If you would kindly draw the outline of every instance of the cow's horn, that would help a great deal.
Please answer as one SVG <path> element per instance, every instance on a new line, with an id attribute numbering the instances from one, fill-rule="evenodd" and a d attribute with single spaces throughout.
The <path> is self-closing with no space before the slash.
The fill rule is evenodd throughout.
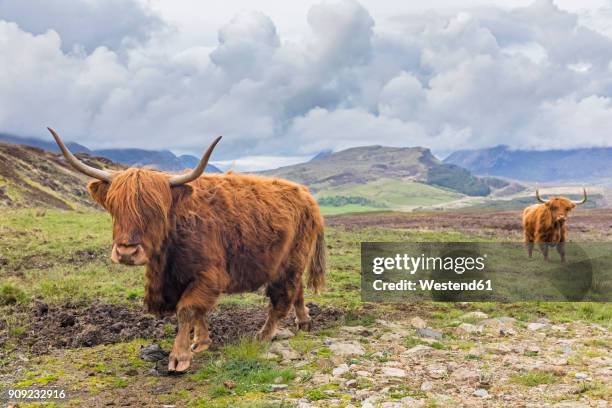
<path id="1" fill-rule="evenodd" d="M 209 147 L 202 157 L 197 167 L 195 168 L 189 173 L 182 175 L 173 176 L 169 181 L 171 186 L 178 186 L 192 181 L 196 179 L 203 173 L 211 155 L 217 143 L 221 140 L 222 136 L 220 136 L 214 140 Z"/>
<path id="2" fill-rule="evenodd" d="M 536 188 L 536 192 L 535 192 L 537 200 L 542 203 L 546 203 L 546 201 L 541 198 L 539 194 L 539 190 L 540 189 Z"/>
<path id="3" fill-rule="evenodd" d="M 51 128 L 47 127 L 50 132 L 54 138 L 57 144 L 68 163 L 69 163 L 77 170 L 84 174 L 102 181 L 111 182 L 113 177 L 112 173 L 86 165 L 74 156 L 67 148 L 57 133 Z"/>
<path id="4" fill-rule="evenodd" d="M 579 201 L 574 201 L 575 204 L 578 205 L 584 204 L 587 200 L 587 197 L 586 188 L 583 188 L 583 200 Z"/>

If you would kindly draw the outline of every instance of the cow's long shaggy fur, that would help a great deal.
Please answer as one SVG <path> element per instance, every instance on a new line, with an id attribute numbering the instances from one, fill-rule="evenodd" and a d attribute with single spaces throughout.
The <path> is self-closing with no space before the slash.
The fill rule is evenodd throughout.
<path id="1" fill-rule="evenodd" d="M 523 212 L 523 223 L 524 237 L 529 256 L 533 255 L 532 254 L 534 243 L 538 243 L 546 260 L 548 258 L 548 246 L 556 246 L 563 260 L 565 259 L 564 244 L 567 238 L 567 227 L 566 218 L 569 213 L 577 205 L 570 200 L 563 197 L 554 197 L 545 203 L 532 205 L 526 208 Z"/>
<path id="2" fill-rule="evenodd" d="M 145 169 L 130 169 L 118 175 L 111 184 L 100 181 L 91 182 L 89 188 L 93 198 L 111 212 L 114 221 L 113 232 L 115 242 L 142 243 L 149 258 L 147 265 L 145 303 L 150 312 L 160 314 L 176 311 L 182 305 L 199 310 L 210 310 L 221 293 L 234 293 L 256 290 L 266 284 L 272 307 L 281 317 L 302 295 L 302 273 L 309 266 L 308 285 L 317 292 L 324 283 L 325 253 L 323 222 L 316 202 L 305 187 L 283 180 L 235 174 L 217 175 L 204 175 L 188 185 L 169 187 L 167 174 Z"/>

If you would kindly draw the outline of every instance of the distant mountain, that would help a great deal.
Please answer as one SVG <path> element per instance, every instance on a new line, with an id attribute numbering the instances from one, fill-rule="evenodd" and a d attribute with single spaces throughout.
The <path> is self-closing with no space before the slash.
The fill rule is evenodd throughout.
<path id="1" fill-rule="evenodd" d="M 500 176 L 518 180 L 546 182 L 561 181 L 585 182 L 606 179 L 612 179 L 612 148 L 587 148 L 581 149 L 536 151 L 530 150 L 515 150 L 503 145 L 490 148 L 473 150 L 461 150 L 453 153 L 445 159 L 443 163 L 457 165 L 463 167 L 478 175 Z"/>
<path id="2" fill-rule="evenodd" d="M 353 148 L 334 153 L 328 154 L 308 162 L 266 171 L 261 173 L 282 177 L 308 185 L 314 191 L 327 189 L 350 184 L 364 184 L 383 179 L 390 179 L 421 183 L 444 188 L 467 195 L 478 196 L 485 196 L 491 193 L 492 188 L 502 188 L 508 185 L 504 180 L 474 177 L 468 170 L 452 164 L 444 164 L 432 154 L 430 150 L 422 147 L 404 148 L 398 148 L 378 146 L 366 146 Z"/>
<path id="3" fill-rule="evenodd" d="M 167 150 L 160 151 L 130 148 L 126 149 L 114 149 L 92 150 L 80 144 L 68 141 L 67 146 L 74 153 L 86 153 L 91 155 L 104 157 L 118 163 L 128 166 L 150 166 L 163 171 L 176 172 L 181 172 L 186 169 L 196 167 L 200 159 L 194 156 L 186 155 L 177 156 L 173 153 Z M 49 141 L 32 138 L 25 138 L 4 134 L 0 134 L 0 142 L 29 145 L 53 152 L 60 152 L 54 141 Z M 206 172 L 213 173 L 221 173 L 221 170 L 210 164 L 206 168 Z"/>

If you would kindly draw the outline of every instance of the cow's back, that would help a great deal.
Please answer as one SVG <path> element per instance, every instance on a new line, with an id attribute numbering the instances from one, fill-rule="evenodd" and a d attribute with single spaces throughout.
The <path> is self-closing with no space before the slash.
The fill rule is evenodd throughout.
<path id="1" fill-rule="evenodd" d="M 296 241 L 302 239 L 314 241 L 315 237 L 310 231 L 322 228 L 323 221 L 316 201 L 306 187 L 284 180 L 256 176 L 235 174 L 202 176 L 198 181 L 192 199 L 192 210 L 197 211 L 204 222 L 212 226 L 205 231 L 213 231 L 211 240 L 220 239 L 219 245 L 223 248 L 226 272 L 230 275 L 230 285 L 227 292 L 237 292 L 254 290 L 273 279 L 281 269 Z"/>

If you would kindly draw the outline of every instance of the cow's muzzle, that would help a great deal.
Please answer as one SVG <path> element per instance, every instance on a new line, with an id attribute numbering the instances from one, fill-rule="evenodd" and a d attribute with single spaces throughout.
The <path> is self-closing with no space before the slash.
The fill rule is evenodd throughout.
<path id="1" fill-rule="evenodd" d="M 128 265 L 142 265 L 147 264 L 148 260 L 142 245 L 138 244 L 134 245 L 124 245 L 114 244 L 111 255 L 111 259 L 113 263 Z"/>

